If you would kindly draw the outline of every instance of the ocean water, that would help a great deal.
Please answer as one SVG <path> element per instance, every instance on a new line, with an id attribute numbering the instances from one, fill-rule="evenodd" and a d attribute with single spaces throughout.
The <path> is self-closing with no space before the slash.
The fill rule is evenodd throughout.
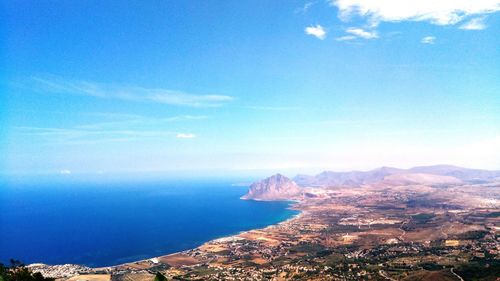
<path id="1" fill-rule="evenodd" d="M 6 185 L 0 186 L 0 262 L 6 263 L 11 257 L 27 263 L 41 262 L 49 264 L 75 263 L 91 266 L 108 266 L 171 253 L 196 247 L 209 240 L 233 234 L 246 230 L 263 227 L 288 219 L 298 212 L 288 209 L 289 202 L 260 202 L 240 200 L 240 196 L 246 193 L 247 187 L 233 186 L 230 182 L 218 181 L 172 181 L 126 184 L 93 184 L 73 183 Z"/>

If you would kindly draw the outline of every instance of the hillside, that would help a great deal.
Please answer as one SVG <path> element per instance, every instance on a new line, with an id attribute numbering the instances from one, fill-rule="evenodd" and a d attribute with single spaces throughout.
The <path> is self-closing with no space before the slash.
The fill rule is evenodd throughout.
<path id="1" fill-rule="evenodd" d="M 451 176 L 445 176 L 429 174 L 421 173 L 403 173 L 399 174 L 395 174 L 391 175 L 385 177 L 382 183 L 386 184 L 395 185 L 406 185 L 417 184 L 427 185 L 450 184 L 459 184 L 463 182 L 459 179 Z"/>

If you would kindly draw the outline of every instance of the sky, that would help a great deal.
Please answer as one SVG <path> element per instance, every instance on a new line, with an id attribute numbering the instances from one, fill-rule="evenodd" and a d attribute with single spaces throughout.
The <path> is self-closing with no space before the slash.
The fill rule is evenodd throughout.
<path id="1" fill-rule="evenodd" d="M 319 172 L 323 170 L 371 169 L 380 166 L 410 167 L 419 165 L 450 164 L 475 168 L 500 169 L 500 0 L 410 0 L 226 1 L 82 1 L 1 1 L 0 18 L 0 173 L 4 175 L 86 175 L 155 173 L 201 175 L 250 174 L 281 172 L 286 174 Z"/>

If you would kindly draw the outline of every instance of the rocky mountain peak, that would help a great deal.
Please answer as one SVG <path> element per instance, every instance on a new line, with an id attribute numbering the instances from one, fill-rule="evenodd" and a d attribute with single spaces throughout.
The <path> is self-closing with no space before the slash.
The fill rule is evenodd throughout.
<path id="1" fill-rule="evenodd" d="M 278 173 L 272 176 L 258 182 L 253 183 L 249 188 L 249 190 L 247 194 L 241 197 L 241 199 L 252 200 L 274 201 L 281 200 L 289 200 L 295 198 L 300 195 L 301 191 L 300 187 L 293 181 L 287 177 Z"/>

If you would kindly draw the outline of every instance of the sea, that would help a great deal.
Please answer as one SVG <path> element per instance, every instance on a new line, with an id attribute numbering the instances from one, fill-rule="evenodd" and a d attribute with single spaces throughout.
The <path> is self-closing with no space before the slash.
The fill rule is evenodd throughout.
<path id="1" fill-rule="evenodd" d="M 4 184 L 0 185 L 0 263 L 7 263 L 12 258 L 19 260 L 26 264 L 33 263 L 60 264 L 79 264 L 94 267 L 109 266 L 168 254 L 197 247 L 207 241 L 235 234 L 247 230 L 265 227 L 289 219 L 298 212 L 290 209 L 290 202 L 263 202 L 240 200 L 239 197 L 246 193 L 247 187 L 228 180 L 163 180 L 128 183 L 95 183 L 75 182 Z"/>

